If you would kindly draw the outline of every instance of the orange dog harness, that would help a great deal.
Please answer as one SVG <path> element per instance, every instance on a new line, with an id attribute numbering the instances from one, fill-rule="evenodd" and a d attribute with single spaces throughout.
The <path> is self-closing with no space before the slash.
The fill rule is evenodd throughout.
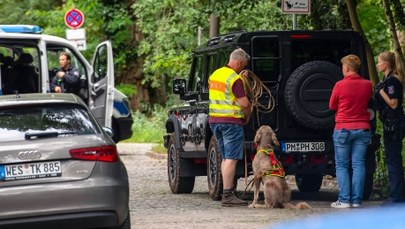
<path id="1" fill-rule="evenodd" d="M 282 166 L 282 165 L 277 159 L 275 155 L 273 150 L 271 149 L 269 149 L 261 148 L 257 150 L 257 154 L 260 153 L 266 153 L 269 157 L 269 158 L 271 165 L 272 168 L 264 171 L 262 172 L 262 176 L 276 176 L 284 178 L 285 176 L 285 172 Z"/>

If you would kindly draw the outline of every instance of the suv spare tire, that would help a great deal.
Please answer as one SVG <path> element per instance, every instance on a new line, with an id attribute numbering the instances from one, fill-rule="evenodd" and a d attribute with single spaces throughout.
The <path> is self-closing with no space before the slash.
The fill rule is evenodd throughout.
<path id="1" fill-rule="evenodd" d="M 313 61 L 304 64 L 299 67 L 291 74 L 286 83 L 285 90 L 285 102 L 286 108 L 294 121 L 305 127 L 313 129 L 328 129 L 333 127 L 334 123 L 334 112 L 329 109 L 329 101 L 334 84 L 343 78 L 340 67 L 332 63 L 325 61 Z"/>

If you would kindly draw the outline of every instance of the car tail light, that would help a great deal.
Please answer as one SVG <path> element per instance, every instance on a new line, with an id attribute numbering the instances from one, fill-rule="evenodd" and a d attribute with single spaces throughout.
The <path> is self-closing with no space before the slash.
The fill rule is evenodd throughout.
<path id="1" fill-rule="evenodd" d="M 114 162 L 118 161 L 118 153 L 116 147 L 117 146 L 103 146 L 99 147 L 93 147 L 87 148 L 71 149 L 70 152 L 72 159 L 88 160 L 93 161 L 110 162 Z"/>
<path id="2" fill-rule="evenodd" d="M 326 163 L 327 157 L 326 155 L 311 155 L 310 158 L 310 163 L 313 164 L 323 164 L 325 161 Z"/>

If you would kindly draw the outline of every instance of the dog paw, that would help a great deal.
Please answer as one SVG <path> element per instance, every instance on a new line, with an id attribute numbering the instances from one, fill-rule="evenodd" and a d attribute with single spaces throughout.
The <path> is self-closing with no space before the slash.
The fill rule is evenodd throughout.
<path id="1" fill-rule="evenodd" d="M 253 204 L 248 205 L 248 208 L 255 208 L 255 204 L 251 203 Z"/>

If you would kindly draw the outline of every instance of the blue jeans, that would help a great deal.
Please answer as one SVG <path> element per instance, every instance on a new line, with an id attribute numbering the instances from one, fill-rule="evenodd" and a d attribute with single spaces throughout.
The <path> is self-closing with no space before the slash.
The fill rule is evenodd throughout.
<path id="1" fill-rule="evenodd" d="M 351 130 L 344 129 L 340 130 L 334 130 L 333 137 L 335 154 L 336 174 L 339 190 L 339 202 L 346 203 L 361 204 L 364 190 L 365 172 L 365 162 L 367 147 L 371 138 L 371 134 L 369 131 L 361 130 Z M 352 177 L 350 177 L 350 165 L 352 169 Z"/>
<path id="2" fill-rule="evenodd" d="M 236 124 L 230 124 L 210 123 L 210 127 L 216 138 L 221 153 L 222 159 L 228 159 L 239 160 L 243 158 L 243 153 L 244 131 L 243 126 Z"/>

